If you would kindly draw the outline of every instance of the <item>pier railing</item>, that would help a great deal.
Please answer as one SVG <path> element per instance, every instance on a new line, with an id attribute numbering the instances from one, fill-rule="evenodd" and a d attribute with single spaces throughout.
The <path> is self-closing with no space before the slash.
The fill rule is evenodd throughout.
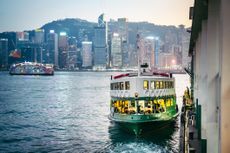
<path id="1" fill-rule="evenodd" d="M 206 140 L 201 139 L 201 115 L 202 117 L 201 110 L 201 105 L 199 105 L 198 100 L 197 98 L 196 103 L 193 102 L 191 96 L 189 95 L 185 92 L 185 94 L 183 97 L 183 104 L 181 116 L 180 141 L 180 153 L 206 153 Z"/>

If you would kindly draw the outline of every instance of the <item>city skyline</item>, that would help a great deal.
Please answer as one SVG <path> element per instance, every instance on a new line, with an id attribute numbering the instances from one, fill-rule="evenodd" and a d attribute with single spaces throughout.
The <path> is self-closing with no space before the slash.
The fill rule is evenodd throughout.
<path id="1" fill-rule="evenodd" d="M 2 0 L 0 3 L 0 20 L 2 21 L 0 27 L 0 32 L 7 31 L 17 31 L 30 30 L 34 29 L 39 28 L 43 25 L 54 20 L 62 19 L 67 18 L 79 18 L 87 20 L 93 22 L 97 22 L 97 18 L 100 13 L 105 13 L 107 20 L 111 19 L 115 19 L 123 17 L 128 18 L 130 22 L 145 21 L 160 25 L 176 25 L 183 24 L 187 27 L 191 26 L 191 22 L 188 17 L 189 7 L 193 5 L 193 0 L 189 1 L 185 0 L 167 0 L 161 1 L 142 0 L 141 2 L 138 0 L 128 0 L 124 1 L 120 0 L 113 1 L 99 0 L 92 1 L 88 0 L 83 1 L 73 0 L 63 1 L 58 3 L 54 0 L 44 1 L 45 0 L 36 1 L 22 0 L 18 1 L 12 0 Z"/>

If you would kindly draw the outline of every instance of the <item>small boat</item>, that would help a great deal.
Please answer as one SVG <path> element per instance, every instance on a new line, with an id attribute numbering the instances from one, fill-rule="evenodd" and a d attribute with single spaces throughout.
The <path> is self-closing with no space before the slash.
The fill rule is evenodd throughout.
<path id="1" fill-rule="evenodd" d="M 111 76 L 110 89 L 111 100 L 110 103 L 110 112 L 109 119 L 117 123 L 123 127 L 127 130 L 133 133 L 138 136 L 146 131 L 153 130 L 162 127 L 175 120 L 179 113 L 178 111 L 178 107 L 176 103 L 175 83 L 175 79 L 170 74 L 153 72 L 146 72 L 147 64 L 140 66 L 141 72 L 135 73 L 126 73 L 114 76 Z"/>
<path id="2" fill-rule="evenodd" d="M 12 75 L 54 75 L 54 69 L 52 64 L 44 64 L 33 62 L 22 62 L 24 63 L 20 63 L 14 64 L 10 67 L 9 74 Z"/>

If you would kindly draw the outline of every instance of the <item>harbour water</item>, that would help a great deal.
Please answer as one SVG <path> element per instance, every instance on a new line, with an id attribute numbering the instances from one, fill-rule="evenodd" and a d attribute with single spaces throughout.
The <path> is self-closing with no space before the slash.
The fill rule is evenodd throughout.
<path id="1" fill-rule="evenodd" d="M 104 72 L 56 72 L 54 76 L 11 76 L 5 72 L 0 72 L 0 152 L 78 152 L 110 152 L 114 153 L 119 152 L 128 153 L 135 152 L 139 153 L 152 152 L 163 153 L 178 152 L 179 148 L 179 119 L 173 125 L 152 132 L 146 135 L 137 138 L 133 135 L 124 132 L 115 124 L 109 121 L 108 117 L 109 111 L 109 100 L 110 102 L 109 87 L 110 75 L 118 73 Z M 186 75 L 175 75 L 176 81 L 177 100 L 180 108 L 184 89 L 189 85 L 189 77 Z"/>

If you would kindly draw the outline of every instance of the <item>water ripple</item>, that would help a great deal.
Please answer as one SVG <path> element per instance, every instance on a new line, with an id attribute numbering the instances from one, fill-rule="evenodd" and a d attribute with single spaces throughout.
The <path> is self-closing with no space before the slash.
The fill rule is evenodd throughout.
<path id="1" fill-rule="evenodd" d="M 178 152 L 178 146 L 179 134 L 177 126 L 164 134 L 153 133 L 147 134 L 150 136 L 145 136 L 138 138 L 123 131 L 108 120 L 109 108 L 109 79 L 111 74 L 116 74 L 106 72 L 102 73 L 82 72 L 56 72 L 54 76 L 50 77 L 40 76 L 11 76 L 4 72 L 0 72 L 0 136 L 0 151 L 5 153 L 10 152 L 64 152 L 89 153 L 93 152 L 130 153 L 152 152 L 163 153 Z M 180 88 L 177 84 L 178 99 L 183 93 L 182 89 L 186 87 L 189 81 L 189 77 L 181 76 L 176 76 L 180 81 Z"/>

